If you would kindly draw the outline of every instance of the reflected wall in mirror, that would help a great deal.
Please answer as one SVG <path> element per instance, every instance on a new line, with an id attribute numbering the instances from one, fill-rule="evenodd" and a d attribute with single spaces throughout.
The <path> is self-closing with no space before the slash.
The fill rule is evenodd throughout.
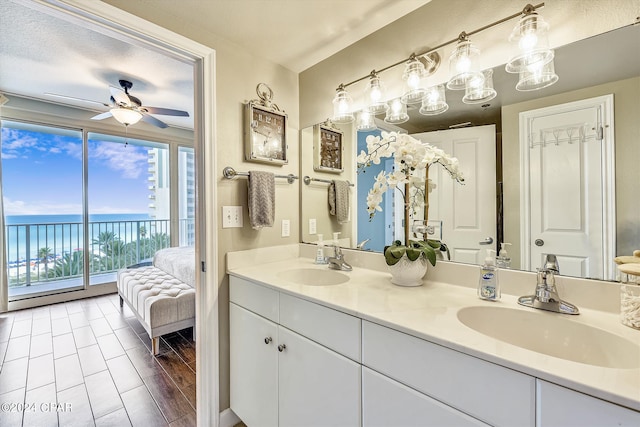
<path id="1" fill-rule="evenodd" d="M 614 136 L 615 192 L 604 202 L 615 217 L 615 255 L 628 255 L 640 247 L 640 190 L 637 184 L 640 180 L 640 169 L 636 166 L 640 155 L 640 42 L 640 26 L 629 26 L 567 45 L 556 50 L 555 64 L 560 80 L 555 85 L 534 92 L 517 92 L 514 88 L 518 77 L 504 73 L 504 67 L 494 67 L 494 86 L 499 95 L 486 106 L 471 106 L 461 103 L 461 92 L 447 92 L 450 111 L 438 116 L 422 116 L 414 109 L 409 109 L 410 121 L 400 126 L 410 134 L 415 134 L 446 129 L 451 125 L 463 122 L 471 122 L 473 126 L 494 124 L 496 131 L 496 186 L 498 197 L 495 234 L 492 249 L 498 250 L 500 241 L 513 243 L 509 250 L 512 260 L 512 268 L 518 269 L 527 264 L 522 259 L 523 254 L 521 237 L 522 231 L 521 184 L 520 116 L 522 112 L 612 94 L 614 114 Z M 357 232 L 363 224 L 371 226 L 371 236 L 380 235 L 381 228 L 388 233 L 387 225 L 368 221 L 366 203 L 358 202 L 352 205 L 352 224 L 348 227 L 337 227 L 336 231 L 341 231 L 345 246 L 354 247 L 363 239 L 366 231 Z M 303 242 L 315 242 L 305 229 L 312 212 L 321 211 L 318 197 L 313 198 L 308 185 L 302 187 Z M 352 164 L 350 179 L 356 180 L 355 154 L 360 133 L 350 128 L 345 130 L 345 174 L 350 170 L 348 165 Z M 302 176 L 312 171 L 311 156 L 305 156 L 304 151 L 309 148 L 304 137 L 305 132 L 312 132 L 312 128 L 303 130 L 302 149 Z M 359 185 L 357 191 L 367 193 L 369 185 Z M 567 208 L 561 202 L 552 209 L 559 210 Z M 328 221 L 327 226 L 331 229 L 323 233 L 330 233 L 335 225 Z M 466 259 L 461 262 L 482 262 L 483 256 L 476 261 Z M 388 234 L 381 238 L 387 243 L 391 242 Z M 587 271 L 583 276 L 597 278 Z M 532 270 L 540 266 L 529 263 Z"/>

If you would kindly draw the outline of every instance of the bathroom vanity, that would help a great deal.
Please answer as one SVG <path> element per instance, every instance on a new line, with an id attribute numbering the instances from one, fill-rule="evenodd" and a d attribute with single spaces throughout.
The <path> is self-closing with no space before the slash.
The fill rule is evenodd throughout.
<path id="1" fill-rule="evenodd" d="M 640 425 L 640 332 L 621 325 L 615 313 L 580 307 L 582 315 L 570 316 L 519 307 L 516 295 L 505 294 L 497 303 L 477 299 L 474 282 L 464 286 L 441 281 L 443 274 L 428 273 L 423 287 L 404 288 L 391 285 L 381 254 L 346 252 L 345 257 L 355 268 L 350 272 L 334 271 L 313 263 L 313 246 L 289 245 L 227 254 L 230 292 L 230 355 L 231 409 L 249 426 L 338 425 L 342 426 L 477 425 L 559 426 L 578 425 Z M 520 273 L 533 290 L 536 277 L 530 273 Z"/>

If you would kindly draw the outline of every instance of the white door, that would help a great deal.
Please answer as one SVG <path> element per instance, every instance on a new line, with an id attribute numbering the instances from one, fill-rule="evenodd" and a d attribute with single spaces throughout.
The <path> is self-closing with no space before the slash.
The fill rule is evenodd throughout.
<path id="1" fill-rule="evenodd" d="M 429 177 L 438 187 L 429 194 L 429 221 L 442 221 L 442 241 L 450 248 L 451 260 L 464 263 L 481 264 L 486 256 L 484 249 L 497 249 L 496 188 L 496 146 L 495 125 L 482 126 L 414 134 L 416 138 L 433 145 L 458 158 L 465 180 L 464 185 L 457 184 L 441 166 L 433 165 L 429 171 Z"/>
<path id="2" fill-rule="evenodd" d="M 561 274 L 598 279 L 612 279 L 613 269 L 607 265 L 613 258 L 613 252 L 607 255 L 607 240 L 613 236 L 606 219 L 607 201 L 608 194 L 614 194 L 607 183 L 607 176 L 612 173 L 613 165 L 607 165 L 607 145 L 612 149 L 614 143 L 607 138 L 614 132 L 609 126 L 605 130 L 604 123 L 614 123 L 611 117 L 605 121 L 607 98 L 612 106 L 612 96 L 569 103 L 521 113 L 521 149 L 528 157 L 523 169 L 529 180 L 528 209 L 522 209 L 528 217 L 522 240 L 525 268 L 532 270 L 543 265 L 546 254 L 557 255 Z M 521 197 L 528 197 L 525 190 Z"/>
<path id="3" fill-rule="evenodd" d="M 230 320 L 230 402 L 231 408 L 248 426 L 278 426 L 278 376 L 277 325 L 274 323 L 230 302 L 229 314 Z"/>

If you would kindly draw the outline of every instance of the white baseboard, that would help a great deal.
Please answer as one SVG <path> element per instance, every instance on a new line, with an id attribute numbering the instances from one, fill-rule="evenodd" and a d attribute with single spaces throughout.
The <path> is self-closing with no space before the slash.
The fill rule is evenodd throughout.
<path id="1" fill-rule="evenodd" d="M 219 427 L 232 427 L 242 421 L 229 407 L 220 413 L 220 418 Z"/>

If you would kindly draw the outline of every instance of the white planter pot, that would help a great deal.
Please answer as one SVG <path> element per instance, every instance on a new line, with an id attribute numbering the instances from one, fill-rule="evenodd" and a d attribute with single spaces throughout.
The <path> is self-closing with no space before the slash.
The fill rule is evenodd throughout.
<path id="1" fill-rule="evenodd" d="M 423 284 L 422 279 L 426 273 L 429 261 L 422 256 L 414 261 L 410 261 L 405 253 L 402 258 L 394 265 L 389 267 L 392 277 L 390 282 L 398 286 L 413 287 L 420 286 Z"/>

